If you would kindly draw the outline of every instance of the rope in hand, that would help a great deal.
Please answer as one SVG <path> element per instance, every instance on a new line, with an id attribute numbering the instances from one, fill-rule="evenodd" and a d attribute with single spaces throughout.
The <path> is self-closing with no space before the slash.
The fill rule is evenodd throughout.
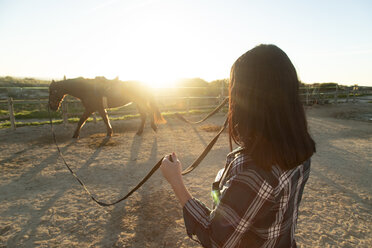
<path id="1" fill-rule="evenodd" d="M 126 199 L 130 196 L 146 182 L 155 172 L 160 166 L 164 157 L 159 160 L 142 180 L 130 191 L 126 195 L 115 201 L 109 203 L 100 201 L 93 196 L 84 183 L 74 172 L 70 167 L 66 161 L 59 147 L 54 130 L 50 109 L 48 104 L 48 110 L 49 118 L 52 134 L 53 139 L 58 151 L 59 155 L 62 159 L 65 165 L 70 172 L 84 189 L 94 202 L 101 206 L 111 206 L 116 204 Z M 224 124 L 218 133 L 207 146 L 200 156 L 188 167 L 182 172 L 182 175 L 186 175 L 195 169 L 199 165 L 209 152 L 218 139 L 220 135 L 225 129 L 227 126 L 228 120 L 226 117 Z"/>

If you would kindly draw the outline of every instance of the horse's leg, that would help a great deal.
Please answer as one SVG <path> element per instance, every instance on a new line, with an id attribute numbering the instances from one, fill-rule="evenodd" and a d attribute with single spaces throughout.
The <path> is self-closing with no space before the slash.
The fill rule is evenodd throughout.
<path id="1" fill-rule="evenodd" d="M 107 129 L 107 136 L 110 136 L 111 137 L 113 133 L 112 127 L 108 118 L 107 111 L 103 108 L 101 109 L 98 110 L 98 111 L 101 116 L 103 120 L 106 125 Z"/>
<path id="2" fill-rule="evenodd" d="M 137 107 L 140 114 L 141 122 L 141 124 L 136 134 L 139 135 L 141 135 L 143 132 L 146 119 L 147 116 L 145 111 L 142 108 L 138 107 Z"/>
<path id="3" fill-rule="evenodd" d="M 85 110 L 85 111 L 81 117 L 78 123 L 77 127 L 73 136 L 73 138 L 78 138 L 79 136 L 81 127 L 83 126 L 88 118 L 94 111 L 86 109 Z"/>
<path id="4" fill-rule="evenodd" d="M 154 115 L 155 114 L 151 113 L 151 126 L 154 131 L 157 132 L 157 127 L 154 120 Z"/>

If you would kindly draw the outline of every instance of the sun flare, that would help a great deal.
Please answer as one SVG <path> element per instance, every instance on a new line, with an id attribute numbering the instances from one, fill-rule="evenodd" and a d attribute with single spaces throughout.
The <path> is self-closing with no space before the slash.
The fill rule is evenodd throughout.
<path id="1" fill-rule="evenodd" d="M 150 79 L 140 80 L 147 85 L 152 88 L 171 88 L 176 87 L 176 80 L 172 79 L 156 78 L 152 78 Z"/>

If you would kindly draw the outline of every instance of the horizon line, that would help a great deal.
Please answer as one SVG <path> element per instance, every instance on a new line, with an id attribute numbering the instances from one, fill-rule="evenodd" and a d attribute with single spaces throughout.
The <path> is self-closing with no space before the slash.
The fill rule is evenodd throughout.
<path id="1" fill-rule="evenodd" d="M 50 77 L 45 77 L 31 76 L 33 77 L 27 76 L 18 76 L 4 75 L 0 75 L 0 77 L 8 77 L 20 79 L 25 79 L 27 78 L 39 80 L 48 81 L 63 79 L 63 77 L 58 77 L 54 78 Z M 367 84 L 351 83 L 339 83 L 334 81 L 310 82 L 312 83 L 306 82 L 305 82 L 299 79 L 300 83 L 309 84 L 318 84 L 331 83 L 335 83 L 339 85 L 350 86 L 358 85 L 359 86 L 368 87 L 372 87 L 372 83 L 371 85 Z M 208 83 L 210 83 L 214 81 L 223 80 L 229 80 L 229 78 L 226 78 L 214 79 L 210 81 L 203 79 L 205 78 L 197 77 L 183 77 L 185 78 L 180 78 L 172 80 L 171 81 L 175 82 L 187 79 L 200 79 L 205 81 Z M 123 80 L 118 77 L 120 81 L 133 81 L 144 82 L 144 80 L 133 79 L 129 79 Z M 81 77 L 83 78 L 90 79 L 94 79 L 89 77 L 88 77 L 79 76 L 79 77 L 65 78 L 68 79 L 72 79 Z M 107 78 L 104 76 L 96 76 L 94 78 L 99 77 L 103 77 Z M 116 77 L 112 78 L 115 79 Z"/>

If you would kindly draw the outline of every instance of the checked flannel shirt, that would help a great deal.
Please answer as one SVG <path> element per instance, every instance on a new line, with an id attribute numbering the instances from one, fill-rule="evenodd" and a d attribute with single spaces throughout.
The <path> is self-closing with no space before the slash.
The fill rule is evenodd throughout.
<path id="1" fill-rule="evenodd" d="M 298 210 L 305 184 L 308 179 L 310 170 L 310 159 L 293 169 L 286 171 L 277 166 L 273 166 L 271 171 L 265 171 L 256 166 L 249 156 L 240 148 L 228 154 L 226 164 L 232 163 L 225 177 L 220 183 L 220 201 L 212 211 L 195 198 L 188 200 L 183 209 L 183 213 L 187 234 L 193 239 L 199 242 L 205 247 L 297 247 L 294 236 L 297 220 Z M 215 181 L 219 181 L 223 170 L 220 170 Z"/>

